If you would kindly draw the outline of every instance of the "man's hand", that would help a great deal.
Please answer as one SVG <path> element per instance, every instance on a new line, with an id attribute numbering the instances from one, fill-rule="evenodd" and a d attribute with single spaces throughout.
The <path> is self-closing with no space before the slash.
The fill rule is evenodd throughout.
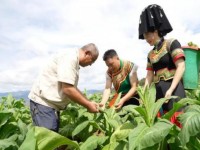
<path id="1" fill-rule="evenodd" d="M 88 111 L 92 113 L 96 113 L 99 112 L 99 108 L 98 110 L 99 105 L 95 102 L 89 102 L 87 106 Z"/>
<path id="2" fill-rule="evenodd" d="M 103 103 L 99 103 L 99 107 L 101 107 L 104 111 L 105 107 L 105 104 Z"/>

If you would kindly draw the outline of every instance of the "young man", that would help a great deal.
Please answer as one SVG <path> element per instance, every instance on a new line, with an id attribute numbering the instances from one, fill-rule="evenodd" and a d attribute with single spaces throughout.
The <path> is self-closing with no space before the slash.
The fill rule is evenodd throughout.
<path id="1" fill-rule="evenodd" d="M 138 83 L 137 72 L 137 66 L 133 63 L 129 61 L 121 60 L 114 49 L 112 49 L 107 51 L 104 54 L 103 59 L 108 67 L 108 69 L 106 75 L 106 84 L 105 89 L 103 95 L 102 102 L 101 100 L 100 106 L 104 108 L 107 101 L 108 101 L 111 91 L 112 83 L 114 87 L 117 94 L 118 93 L 122 92 L 122 96 L 120 101 L 116 106 L 115 105 L 116 109 L 120 109 L 122 107 L 126 105 L 132 104 L 135 105 L 139 105 L 139 101 L 135 98 L 138 98 L 138 95 L 136 93 L 136 88 Z"/>
<path id="2" fill-rule="evenodd" d="M 79 49 L 72 51 L 67 51 L 64 53 L 56 55 L 46 66 L 42 71 L 33 86 L 29 95 L 30 103 L 30 108 L 33 121 L 36 126 L 40 126 L 45 127 L 58 133 L 59 125 L 59 111 L 65 109 L 67 105 L 71 100 L 87 108 L 89 112 L 93 112 L 94 113 L 98 112 L 98 108 L 96 103 L 89 101 L 80 91 L 77 87 L 79 75 L 79 70 L 80 66 L 85 67 L 93 64 L 96 60 L 99 54 L 97 47 L 92 43 L 86 45 Z"/>

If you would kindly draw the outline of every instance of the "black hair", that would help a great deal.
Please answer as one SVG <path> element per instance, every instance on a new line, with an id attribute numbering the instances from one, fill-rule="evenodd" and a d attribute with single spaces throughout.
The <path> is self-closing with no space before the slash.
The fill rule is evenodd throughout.
<path id="1" fill-rule="evenodd" d="M 168 33 L 165 33 L 161 31 L 159 31 L 159 30 L 154 28 L 150 28 L 148 32 L 155 32 L 157 30 L 158 35 L 161 39 L 162 38 Z"/>
<path id="2" fill-rule="evenodd" d="M 106 51 L 103 56 L 103 60 L 105 61 L 110 58 L 113 58 L 114 56 L 118 56 L 117 52 L 113 49 L 110 49 Z"/>

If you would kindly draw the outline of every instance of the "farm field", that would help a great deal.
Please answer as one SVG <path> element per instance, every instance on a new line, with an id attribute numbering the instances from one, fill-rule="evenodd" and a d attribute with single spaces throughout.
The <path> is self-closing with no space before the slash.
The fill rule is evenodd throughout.
<path id="1" fill-rule="evenodd" d="M 182 99 L 177 103 L 175 104 L 173 109 L 160 118 L 157 118 L 157 114 L 162 105 L 166 100 L 165 98 L 158 100 L 160 101 L 155 102 L 155 88 L 153 86 L 146 90 L 139 86 L 138 88 L 138 92 L 140 96 L 140 106 L 129 105 L 117 112 L 114 107 L 103 109 L 100 113 L 94 114 L 89 113 L 86 109 L 79 105 L 74 103 L 69 104 L 66 110 L 60 112 L 61 121 L 59 134 L 53 132 L 41 127 L 36 127 L 32 126 L 32 122 L 29 107 L 25 105 L 25 101 L 22 99 L 16 99 L 9 95 L 5 97 L 1 97 L 0 104 L 0 150 L 52 150 L 62 145 L 67 145 L 66 150 L 79 150 L 77 149 L 85 150 L 164 150 L 168 147 L 173 150 L 200 150 L 200 90 L 187 90 L 187 98 Z M 169 119 L 175 112 L 183 106 L 185 106 L 183 114 L 179 115 L 179 120 L 182 124 L 182 128 L 180 128 L 170 122 Z M 85 90 L 85 95 L 92 101 L 100 102 L 102 95 L 101 93 L 89 94 Z"/>

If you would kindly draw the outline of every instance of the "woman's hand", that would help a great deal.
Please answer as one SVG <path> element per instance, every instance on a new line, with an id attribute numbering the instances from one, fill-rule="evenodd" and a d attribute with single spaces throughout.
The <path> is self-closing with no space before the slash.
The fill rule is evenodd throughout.
<path id="1" fill-rule="evenodd" d="M 115 109 L 118 110 L 123 106 L 124 102 L 122 100 L 117 104 L 115 105 Z"/>
<path id="2" fill-rule="evenodd" d="M 173 90 L 169 89 L 166 91 L 165 98 L 169 98 L 168 99 L 172 96 Z M 168 100 L 166 101 L 164 102 L 167 103 L 168 103 L 169 100 Z"/>

